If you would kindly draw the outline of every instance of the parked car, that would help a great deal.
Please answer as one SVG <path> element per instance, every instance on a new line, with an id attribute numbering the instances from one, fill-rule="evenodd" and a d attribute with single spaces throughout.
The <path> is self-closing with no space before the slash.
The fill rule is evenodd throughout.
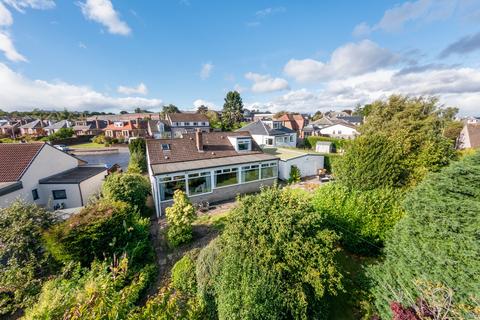
<path id="1" fill-rule="evenodd" d="M 67 152 L 70 150 L 66 145 L 61 144 L 59 145 L 54 145 L 54 147 L 62 151 Z"/>

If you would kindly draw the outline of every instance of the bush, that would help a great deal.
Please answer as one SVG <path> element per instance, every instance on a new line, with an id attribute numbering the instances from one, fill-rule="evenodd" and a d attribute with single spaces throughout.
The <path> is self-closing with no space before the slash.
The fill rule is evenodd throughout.
<path id="1" fill-rule="evenodd" d="M 215 281 L 218 277 L 219 271 L 219 257 L 221 253 L 221 243 L 217 237 L 204 248 L 200 252 L 196 261 L 196 273 L 197 295 L 203 308 L 203 311 L 207 319 L 217 319 L 217 310 L 215 290 Z"/>
<path id="2" fill-rule="evenodd" d="M 326 223 L 330 228 L 338 232 L 341 236 L 341 241 L 343 246 L 350 251 L 357 254 L 377 255 L 395 225 L 403 215 L 403 211 L 401 207 L 402 192 L 394 189 L 377 189 L 366 191 L 361 191 L 351 190 L 336 182 L 332 182 L 317 189 L 313 198 L 313 205 L 316 211 L 325 215 Z"/>
<path id="3" fill-rule="evenodd" d="M 274 187 L 263 189 L 259 195 L 242 197 L 237 207 L 233 209 L 223 234 L 221 235 L 222 249 L 219 260 L 219 270 L 215 286 L 219 319 L 269 319 L 290 318 L 301 319 L 326 317 L 327 309 L 326 297 L 341 290 L 341 276 L 337 269 L 336 260 L 338 238 L 334 232 L 325 228 L 321 215 L 315 213 L 308 199 L 291 190 Z"/>
<path id="4" fill-rule="evenodd" d="M 138 138 L 133 140 L 129 142 L 130 160 L 129 167 L 130 169 L 130 165 L 137 167 L 142 171 L 140 172 L 145 172 L 147 171 L 146 148 L 146 144 L 144 139 L 142 138 Z"/>
<path id="5" fill-rule="evenodd" d="M 127 204 L 122 202 L 103 199 L 86 207 L 79 213 L 72 216 L 67 220 L 54 226 L 44 234 L 45 243 L 49 252 L 59 261 L 66 263 L 73 261 L 78 261 L 84 266 L 89 266 L 94 259 L 112 258 L 126 253 L 134 267 L 141 266 L 152 261 L 153 253 L 149 240 L 149 219 L 141 218 L 138 213 Z"/>
<path id="6" fill-rule="evenodd" d="M 301 174 L 300 170 L 296 165 L 292 165 L 290 169 L 290 172 L 288 182 L 291 183 L 297 183 L 301 181 Z"/>
<path id="7" fill-rule="evenodd" d="M 194 251 L 186 254 L 180 260 L 176 262 L 172 269 L 171 273 L 172 287 L 177 290 L 181 291 L 192 296 L 196 294 L 197 289 L 195 269 L 195 261 L 198 251 Z"/>
<path id="8" fill-rule="evenodd" d="M 398 302 L 405 306 L 412 306 L 418 300 L 425 300 L 429 296 L 423 294 L 418 283 L 426 283 L 431 286 L 451 289 L 453 293 L 451 297 L 451 309 L 460 309 L 462 313 L 458 319 L 474 319 L 480 317 L 478 307 L 480 299 L 480 258 L 480 245 L 478 234 L 480 227 L 480 151 L 472 156 L 467 156 L 438 173 L 432 174 L 412 191 L 404 200 L 405 217 L 397 223 L 390 238 L 386 241 L 384 262 L 371 268 L 370 275 L 375 284 L 373 291 L 376 306 L 382 318 L 389 319 L 392 315 L 389 305 L 393 302 Z"/>
<path id="9" fill-rule="evenodd" d="M 143 214 L 146 210 L 146 200 L 150 192 L 150 186 L 146 178 L 139 174 L 127 173 L 123 174 L 115 173 L 108 176 L 102 187 L 102 192 L 105 197 L 112 200 L 125 202 L 138 209 Z"/>
<path id="10" fill-rule="evenodd" d="M 70 138 L 74 136 L 75 132 L 73 129 L 74 128 L 61 128 L 56 132 L 52 134 L 45 138 L 49 141 L 52 141 L 57 140 Z"/>
<path id="11" fill-rule="evenodd" d="M 55 222 L 53 213 L 37 206 L 20 201 L 16 201 L 6 208 L 0 209 L 0 314 L 10 313 L 32 304 L 40 290 L 41 285 L 45 278 L 55 271 L 56 267 L 48 253 L 44 250 L 41 239 L 42 232 Z"/>
<path id="12" fill-rule="evenodd" d="M 179 190 L 174 191 L 173 206 L 166 208 L 166 218 L 168 226 L 167 235 L 168 242 L 174 247 L 191 240 L 193 236 L 193 231 L 192 224 L 196 217 L 196 213 L 195 209 L 183 191 Z"/>
<path id="13" fill-rule="evenodd" d="M 146 171 L 147 169 L 146 159 L 145 156 L 137 153 L 131 153 L 127 171 L 129 172 L 127 173 L 133 173 L 140 174 Z"/>

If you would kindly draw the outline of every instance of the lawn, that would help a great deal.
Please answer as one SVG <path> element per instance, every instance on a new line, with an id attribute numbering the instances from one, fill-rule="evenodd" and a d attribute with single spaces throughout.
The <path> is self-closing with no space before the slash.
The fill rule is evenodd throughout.
<path id="1" fill-rule="evenodd" d="M 107 148 L 103 145 L 105 144 L 100 144 L 92 142 L 88 142 L 90 143 L 85 143 L 73 145 L 70 145 L 69 148 L 74 149 L 81 149 L 86 148 L 84 149 L 102 148 Z"/>
<path id="2" fill-rule="evenodd" d="M 287 160 L 293 158 L 307 154 L 316 154 L 316 152 L 310 151 L 306 151 L 302 149 L 292 148 L 264 148 L 263 150 L 264 152 L 278 157 L 283 160 Z"/>

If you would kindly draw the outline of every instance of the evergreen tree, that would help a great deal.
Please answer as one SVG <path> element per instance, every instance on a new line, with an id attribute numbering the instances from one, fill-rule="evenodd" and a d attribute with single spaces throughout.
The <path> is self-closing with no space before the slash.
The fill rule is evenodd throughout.
<path id="1" fill-rule="evenodd" d="M 243 104 L 242 99 L 239 92 L 235 91 L 229 91 L 226 96 L 223 108 L 222 117 L 222 126 L 224 130 L 232 130 L 238 128 L 243 118 Z"/>

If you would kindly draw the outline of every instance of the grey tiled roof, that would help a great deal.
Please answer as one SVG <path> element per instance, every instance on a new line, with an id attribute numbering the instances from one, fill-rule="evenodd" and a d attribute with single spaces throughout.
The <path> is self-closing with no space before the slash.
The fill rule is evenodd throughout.
<path id="1" fill-rule="evenodd" d="M 282 135 L 288 134 L 295 133 L 295 131 L 290 129 L 283 126 L 279 129 L 273 129 L 271 128 L 266 124 L 259 120 L 254 122 L 253 122 L 243 127 L 236 131 L 246 131 L 253 135 L 267 135 L 271 136 Z"/>
<path id="2" fill-rule="evenodd" d="M 78 184 L 81 182 L 99 174 L 107 170 L 105 167 L 96 166 L 94 167 L 84 166 L 86 167 L 79 167 L 65 171 L 60 173 L 40 180 L 39 183 L 42 184 Z"/>

